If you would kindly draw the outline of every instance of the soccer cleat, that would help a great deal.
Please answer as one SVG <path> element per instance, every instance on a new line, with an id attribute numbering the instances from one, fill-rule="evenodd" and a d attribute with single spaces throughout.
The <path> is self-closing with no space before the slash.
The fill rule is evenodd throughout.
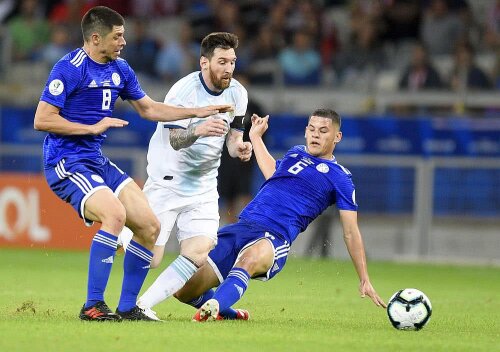
<path id="1" fill-rule="evenodd" d="M 85 303 L 80 312 L 79 317 L 81 320 L 92 321 L 120 321 L 122 320 L 121 316 L 112 312 L 104 301 L 100 301 L 85 309 Z"/>
<path id="2" fill-rule="evenodd" d="M 234 309 L 236 312 L 237 314 L 235 319 L 228 318 L 220 314 L 217 316 L 217 320 L 243 320 L 247 321 L 250 320 L 250 315 L 248 311 L 243 309 Z"/>
<path id="3" fill-rule="evenodd" d="M 246 320 L 246 321 L 250 320 L 250 316 L 249 311 L 242 309 L 235 309 L 237 313 L 236 320 Z"/>
<path id="4" fill-rule="evenodd" d="M 145 313 L 145 309 L 143 309 L 137 306 L 136 306 L 130 310 L 125 312 L 121 312 L 118 310 L 115 312 L 118 314 L 122 317 L 123 320 L 136 321 L 162 321 L 154 315 L 154 318 L 149 316 Z"/>
<path id="5" fill-rule="evenodd" d="M 142 305 L 138 302 L 137 305 L 143 312 L 144 314 L 153 320 L 158 321 L 164 321 L 157 317 L 156 312 L 152 310 L 152 309 Z"/>
<path id="6" fill-rule="evenodd" d="M 201 306 L 196 313 L 192 319 L 192 321 L 200 322 L 220 320 L 218 317 L 219 317 L 219 302 L 214 299 L 210 299 Z"/>

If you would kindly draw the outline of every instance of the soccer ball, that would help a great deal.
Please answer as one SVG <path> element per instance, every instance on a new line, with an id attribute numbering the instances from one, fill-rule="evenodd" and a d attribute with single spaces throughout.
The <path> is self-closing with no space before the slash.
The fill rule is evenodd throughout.
<path id="1" fill-rule="evenodd" d="M 405 330 L 421 330 L 428 322 L 432 313 L 432 306 L 430 301 L 424 293 L 416 289 L 410 288 L 406 288 L 395 293 L 390 299 L 387 308 L 387 313 L 390 321 L 396 329 Z"/>

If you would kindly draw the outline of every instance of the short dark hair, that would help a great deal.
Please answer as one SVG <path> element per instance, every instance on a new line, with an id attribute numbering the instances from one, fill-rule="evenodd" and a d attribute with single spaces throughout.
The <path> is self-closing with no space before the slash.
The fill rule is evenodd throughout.
<path id="1" fill-rule="evenodd" d="M 92 33 L 96 32 L 103 36 L 104 36 L 111 32 L 114 26 L 123 26 L 125 22 L 124 18 L 117 12 L 107 7 L 103 6 L 96 6 L 87 11 L 87 13 L 83 16 L 81 24 L 82 33 L 84 41 L 90 40 Z"/>
<path id="2" fill-rule="evenodd" d="M 221 48 L 226 50 L 231 48 L 236 49 L 238 46 L 238 38 L 235 34 L 226 32 L 215 32 L 211 33 L 204 38 L 201 43 L 200 55 L 210 59 L 213 55 L 216 48 Z"/>
<path id="3" fill-rule="evenodd" d="M 327 118 L 331 119 L 333 123 L 338 125 L 338 126 L 340 130 L 341 124 L 341 118 L 339 114 L 335 111 L 334 110 L 325 108 L 320 108 L 322 109 L 317 109 L 310 115 L 309 119 L 309 121 L 312 116 Z"/>

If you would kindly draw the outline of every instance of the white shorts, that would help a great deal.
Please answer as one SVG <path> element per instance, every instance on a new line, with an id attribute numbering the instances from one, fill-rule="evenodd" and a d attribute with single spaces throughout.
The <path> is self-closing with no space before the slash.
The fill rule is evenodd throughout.
<path id="1" fill-rule="evenodd" d="M 216 191 L 208 196 L 183 197 L 157 183 L 147 181 L 143 190 L 153 211 L 157 217 L 161 224 L 161 230 L 156 243 L 157 246 L 165 246 L 175 225 L 177 229 L 177 237 L 179 242 L 186 239 L 198 236 L 205 236 L 211 238 L 214 242 L 214 247 L 217 242 L 217 231 L 219 226 L 218 195 Z"/>

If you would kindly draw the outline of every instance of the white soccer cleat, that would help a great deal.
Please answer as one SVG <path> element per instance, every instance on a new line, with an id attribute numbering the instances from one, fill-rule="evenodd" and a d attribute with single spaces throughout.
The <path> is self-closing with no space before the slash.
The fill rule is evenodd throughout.
<path id="1" fill-rule="evenodd" d="M 151 319 L 157 321 L 164 321 L 157 317 L 156 312 L 152 310 L 152 309 L 140 304 L 140 302 L 136 302 L 137 306 L 141 309 L 144 314 Z"/>
<path id="2" fill-rule="evenodd" d="M 213 321 L 218 320 L 219 312 L 219 305 L 218 301 L 214 299 L 211 299 L 206 302 L 203 305 L 196 313 L 191 321 L 198 322 Z"/>

